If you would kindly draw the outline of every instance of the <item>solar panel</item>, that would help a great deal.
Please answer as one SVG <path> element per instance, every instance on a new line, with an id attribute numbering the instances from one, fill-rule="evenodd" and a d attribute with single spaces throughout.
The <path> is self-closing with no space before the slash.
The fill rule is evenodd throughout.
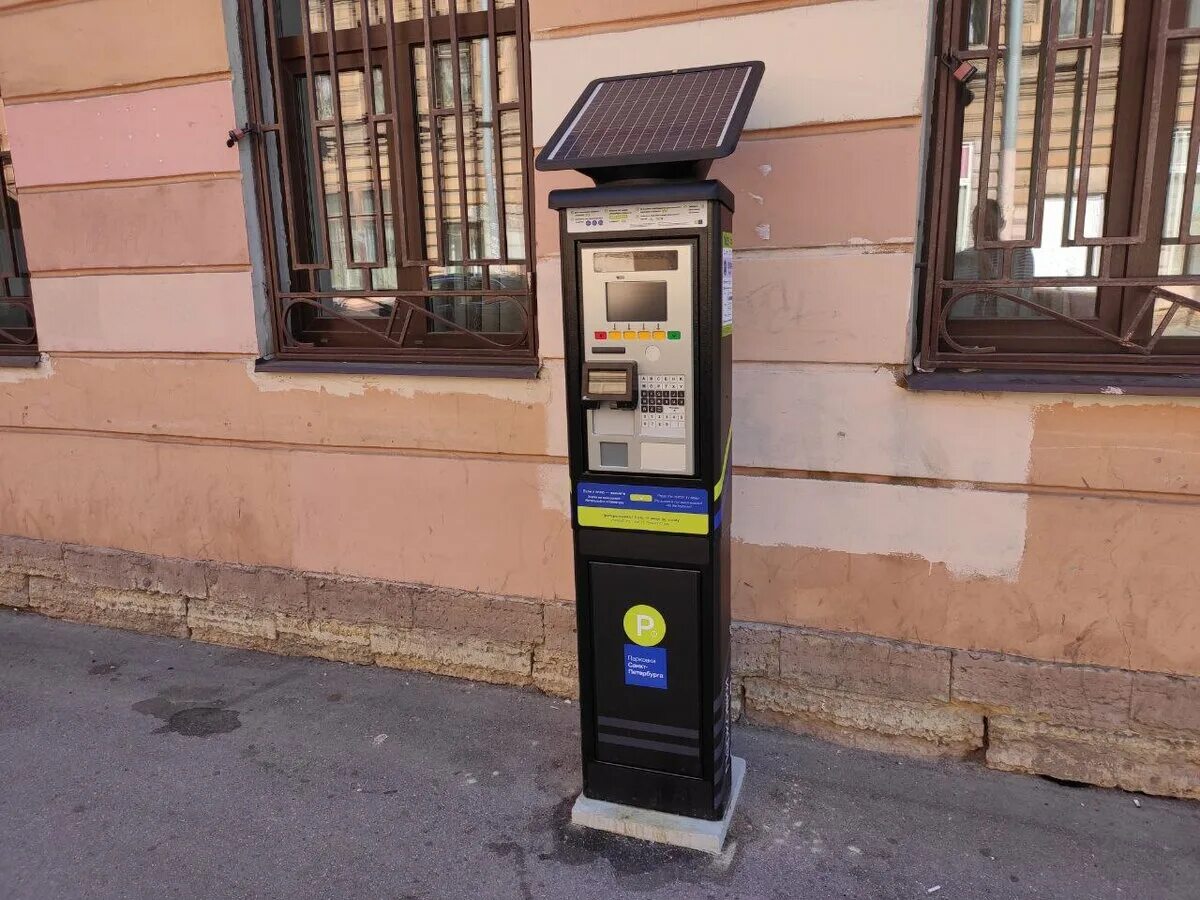
<path id="1" fill-rule="evenodd" d="M 588 170 L 617 166 L 623 167 L 690 160 L 709 160 L 729 155 L 735 148 L 765 67 L 760 61 L 599 79 L 589 85 L 540 154 L 536 166 L 543 170 L 569 169 Z"/>

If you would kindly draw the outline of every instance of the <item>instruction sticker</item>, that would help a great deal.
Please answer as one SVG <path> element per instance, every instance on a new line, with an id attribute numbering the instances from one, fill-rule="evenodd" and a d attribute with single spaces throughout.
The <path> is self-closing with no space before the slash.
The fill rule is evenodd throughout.
<path id="1" fill-rule="evenodd" d="M 577 488 L 576 500 L 579 525 L 589 527 L 690 534 L 707 534 L 709 530 L 709 509 L 708 492 L 702 489 L 623 485 L 581 482 Z"/>
<path id="2" fill-rule="evenodd" d="M 722 292 L 721 299 L 722 321 L 722 337 L 732 334 L 733 328 L 733 234 L 729 232 L 722 232 Z"/>
<path id="3" fill-rule="evenodd" d="M 625 684 L 629 686 L 645 687 L 664 690 L 668 689 L 667 674 L 667 649 L 657 647 L 643 647 L 633 644 L 624 644 L 624 655 Z"/>
<path id="4" fill-rule="evenodd" d="M 676 203 L 576 208 L 568 210 L 567 227 L 569 232 L 595 232 L 704 227 L 707 223 L 707 204 L 703 202 L 682 202 Z"/>

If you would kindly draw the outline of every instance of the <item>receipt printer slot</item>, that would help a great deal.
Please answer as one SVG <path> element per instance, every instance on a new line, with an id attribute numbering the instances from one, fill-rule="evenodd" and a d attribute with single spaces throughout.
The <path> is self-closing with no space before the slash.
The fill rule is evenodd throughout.
<path id="1" fill-rule="evenodd" d="M 581 400 L 584 407 L 594 409 L 606 404 L 621 409 L 633 409 L 637 402 L 637 364 L 632 362 L 624 363 L 606 363 L 588 362 L 583 365 L 582 394 Z"/>

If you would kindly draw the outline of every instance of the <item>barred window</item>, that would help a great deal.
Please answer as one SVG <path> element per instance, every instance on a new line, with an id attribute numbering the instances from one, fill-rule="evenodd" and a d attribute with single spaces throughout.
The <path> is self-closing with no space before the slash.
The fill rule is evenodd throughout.
<path id="1" fill-rule="evenodd" d="M 244 41 L 256 63 L 249 71 L 255 166 L 277 355 L 281 359 L 526 366 L 536 361 L 529 200 L 528 48 L 525 0 L 241 0 Z"/>
<path id="2" fill-rule="evenodd" d="M 1200 164 L 1200 103 L 1196 102 L 1200 61 L 1200 0 L 954 0 L 941 5 L 925 239 L 920 369 L 1173 374 L 1200 372 L 1200 202 L 1195 183 Z"/>
<path id="3" fill-rule="evenodd" d="M 23 242 L 15 179 L 5 123 L 3 105 L 0 101 L 0 365 L 17 357 L 33 357 L 38 353 L 33 307 L 30 295 L 30 282 Z"/>

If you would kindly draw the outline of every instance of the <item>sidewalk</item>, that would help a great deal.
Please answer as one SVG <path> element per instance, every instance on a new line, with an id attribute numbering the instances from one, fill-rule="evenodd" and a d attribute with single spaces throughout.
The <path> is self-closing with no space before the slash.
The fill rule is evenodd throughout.
<path id="1" fill-rule="evenodd" d="M 1200 898 L 1200 805 L 993 773 L 976 765 L 917 762 L 847 750 L 798 737 L 743 727 L 735 731 L 735 752 L 749 760 L 749 774 L 728 852 L 721 859 L 579 831 L 566 823 L 578 783 L 577 707 L 538 694 L 380 669 L 270 656 L 0 612 L 0 898 L 474 898 L 806 898 Z"/>

